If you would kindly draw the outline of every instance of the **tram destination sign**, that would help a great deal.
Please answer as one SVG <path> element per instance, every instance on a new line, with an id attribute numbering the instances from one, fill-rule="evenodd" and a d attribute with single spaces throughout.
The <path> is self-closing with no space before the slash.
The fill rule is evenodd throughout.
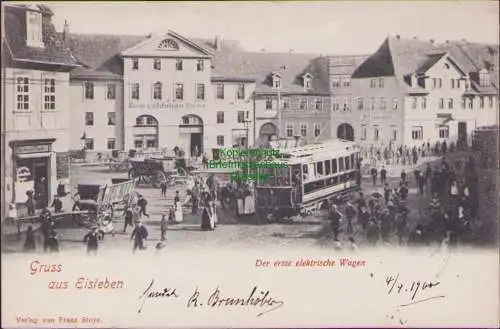
<path id="1" fill-rule="evenodd" d="M 24 154 L 41 153 L 45 153 L 50 152 L 51 146 L 47 144 L 40 144 L 36 145 L 21 145 L 16 147 L 15 149 L 15 153 L 18 154 Z"/>
<path id="2" fill-rule="evenodd" d="M 201 102 L 199 103 L 190 103 L 164 102 L 142 103 L 138 103 L 130 102 L 128 107 L 131 109 L 146 109 L 150 110 L 163 109 L 186 109 L 205 108 L 205 104 Z"/>

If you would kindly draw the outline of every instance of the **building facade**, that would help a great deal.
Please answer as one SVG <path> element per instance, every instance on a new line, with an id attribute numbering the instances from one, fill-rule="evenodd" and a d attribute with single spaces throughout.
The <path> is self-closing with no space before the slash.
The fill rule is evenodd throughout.
<path id="1" fill-rule="evenodd" d="M 437 142 L 471 143 L 471 134 L 474 129 L 488 123 L 498 123 L 498 88 L 496 84 L 498 73 L 492 67 L 485 69 L 482 63 L 492 59 L 480 54 L 477 63 L 472 63 L 473 53 L 476 58 L 478 53 L 471 51 L 464 44 L 458 52 L 450 43 L 443 45 L 435 45 L 432 41 L 406 40 L 399 37 L 388 37 L 378 50 L 357 68 L 352 77 L 352 90 L 355 98 L 353 116 L 358 123 L 358 129 L 354 139 L 366 144 L 383 146 L 394 145 L 420 145 L 429 143 L 433 145 Z M 498 47 L 491 52 L 490 57 L 498 56 Z M 480 49 L 489 47 L 484 45 L 474 45 Z M 479 79 L 479 72 L 483 72 L 483 80 Z"/>
<path id="2" fill-rule="evenodd" d="M 59 183 L 69 184 L 69 151 L 70 120 L 69 71 L 79 66 L 63 45 L 62 40 L 58 39 L 51 21 L 52 12 L 47 7 L 40 5 L 5 5 L 5 37 L 3 41 L 2 62 L 2 79 L 4 91 L 3 96 L 2 107 L 2 156 L 4 160 L 2 171 L 4 184 L 2 194 L 3 203 L 21 205 L 27 201 L 27 190 L 34 190 L 38 209 L 44 207 L 50 203 Z M 6 213 L 7 207 L 1 207 Z"/>

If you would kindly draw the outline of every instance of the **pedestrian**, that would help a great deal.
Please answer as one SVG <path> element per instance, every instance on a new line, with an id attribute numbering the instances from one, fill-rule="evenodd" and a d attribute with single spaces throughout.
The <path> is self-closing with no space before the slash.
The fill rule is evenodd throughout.
<path id="1" fill-rule="evenodd" d="M 365 207 L 366 207 L 367 203 L 363 192 L 361 192 L 359 193 L 359 197 L 356 201 L 356 203 L 358 207 L 358 213 L 360 213 L 362 208 Z"/>
<path id="2" fill-rule="evenodd" d="M 137 249 L 141 250 L 145 250 L 147 246 L 146 243 L 148 235 L 148 233 L 147 229 L 143 226 L 141 220 L 137 221 L 133 231 L 131 235 L 131 240 L 133 240 L 133 252 L 135 253 Z"/>
<path id="3" fill-rule="evenodd" d="M 407 175 L 404 169 L 401 171 L 401 180 L 403 183 L 406 182 Z"/>
<path id="4" fill-rule="evenodd" d="M 164 199 L 166 198 L 167 186 L 166 181 L 162 181 L 160 184 L 161 194 L 161 198 Z"/>
<path id="5" fill-rule="evenodd" d="M 148 202 L 147 201 L 141 194 L 137 203 L 140 209 L 139 210 L 139 216 L 140 218 L 143 214 L 144 215 L 148 218 L 150 218 L 150 216 L 146 211 L 146 207 Z"/>
<path id="6" fill-rule="evenodd" d="M 174 198 L 174 205 L 175 221 L 176 223 L 180 223 L 183 222 L 183 206 L 180 200 L 180 198 L 179 191 L 176 191 L 176 195 Z"/>
<path id="7" fill-rule="evenodd" d="M 59 246 L 58 235 L 56 231 L 52 228 L 51 229 L 49 233 L 48 246 L 48 251 L 51 252 L 59 252 Z"/>
<path id="8" fill-rule="evenodd" d="M 207 169 L 208 167 L 208 158 L 204 152 L 202 159 L 202 163 L 203 169 Z"/>
<path id="9" fill-rule="evenodd" d="M 34 195 L 34 191 L 30 189 L 31 190 L 26 191 L 27 199 L 26 204 L 28 212 L 28 216 L 34 216 L 35 214 L 35 206 Z"/>
<path id="10" fill-rule="evenodd" d="M 211 210 L 208 206 L 204 205 L 202 209 L 201 222 L 201 229 L 205 231 L 211 230 L 213 231 L 214 229 L 211 218 L 212 214 L 211 215 Z"/>
<path id="11" fill-rule="evenodd" d="M 431 212 L 434 211 L 439 211 L 441 207 L 441 204 L 437 193 L 434 193 L 433 197 L 429 205 Z"/>
<path id="12" fill-rule="evenodd" d="M 398 239 L 398 243 L 400 246 L 404 245 L 404 238 L 407 232 L 407 217 L 405 213 L 398 213 L 396 217 L 396 232 Z"/>
<path id="13" fill-rule="evenodd" d="M 375 246 L 377 243 L 379 239 L 380 235 L 380 229 L 377 223 L 374 219 L 375 218 L 371 218 L 367 230 L 367 240 L 370 245 Z"/>
<path id="14" fill-rule="evenodd" d="M 127 207 L 124 212 L 124 225 L 123 232 L 125 233 L 128 226 L 133 226 L 134 216 L 134 214 L 131 208 L 129 207 Z"/>
<path id="15" fill-rule="evenodd" d="M 380 171 L 380 178 L 381 184 L 383 187 L 386 182 L 387 180 L 387 169 L 386 171 L 385 167 L 384 165 Z"/>
<path id="16" fill-rule="evenodd" d="M 198 213 L 198 209 L 200 196 L 200 190 L 199 183 L 200 182 L 196 181 L 194 186 L 191 191 L 192 212 L 192 214 L 196 214 Z"/>
<path id="17" fill-rule="evenodd" d="M 91 255 L 89 254 L 97 255 L 99 236 L 98 227 L 99 226 L 96 225 L 92 226 L 91 231 L 86 234 L 83 239 L 84 243 L 87 243 L 87 254 Z"/>
<path id="18" fill-rule="evenodd" d="M 78 192 L 76 192 L 73 196 L 73 204 L 72 211 L 80 210 L 80 200 L 81 200 L 80 196 Z"/>
<path id="19" fill-rule="evenodd" d="M 163 213 L 160 225 L 161 238 L 160 239 L 161 241 L 165 241 L 166 240 L 167 224 L 168 226 L 167 220 L 167 216 L 164 214 Z"/>
<path id="20" fill-rule="evenodd" d="M 352 231 L 353 233 L 353 226 L 352 222 L 356 214 L 356 211 L 353 205 L 349 202 L 347 202 L 346 205 L 345 210 L 347 222 L 347 232 L 351 233 Z"/>
<path id="21" fill-rule="evenodd" d="M 392 189 L 390 188 L 388 183 L 385 183 L 384 190 L 384 199 L 386 204 L 388 204 L 389 201 L 391 196 Z"/>
<path id="22" fill-rule="evenodd" d="M 406 201 L 407 196 L 409 191 L 408 186 L 408 182 L 406 182 L 400 187 L 399 192 L 399 194 L 401 201 Z"/>
<path id="23" fill-rule="evenodd" d="M 349 237 L 348 240 L 348 244 L 347 249 L 351 251 L 357 251 L 359 248 L 356 243 L 354 238 L 353 237 Z"/>
<path id="24" fill-rule="evenodd" d="M 340 223 L 342 219 L 342 215 L 338 210 L 337 205 L 333 204 L 331 207 L 330 216 L 330 222 L 335 241 L 338 241 L 338 237 L 340 225 Z"/>
<path id="25" fill-rule="evenodd" d="M 361 225 L 362 229 L 365 230 L 367 229 L 370 217 L 370 215 L 366 206 L 363 206 L 359 212 L 358 213 L 358 220 Z"/>
<path id="26" fill-rule="evenodd" d="M 23 248 L 25 252 L 30 252 L 35 251 L 35 239 L 33 227 L 32 225 L 29 225 L 27 229 L 25 242 L 24 244 L 24 248 Z"/>
<path id="27" fill-rule="evenodd" d="M 419 172 L 419 174 L 417 178 L 418 188 L 419 188 L 419 192 L 422 196 L 424 193 L 424 188 L 426 180 L 423 172 Z"/>
<path id="28" fill-rule="evenodd" d="M 381 215 L 381 233 L 382 241 L 388 243 L 389 241 L 389 236 L 391 229 L 391 222 L 389 216 L 389 210 L 385 208 Z"/>
<path id="29" fill-rule="evenodd" d="M 373 186 L 377 185 L 376 184 L 376 180 L 378 173 L 377 169 L 374 167 L 373 167 L 370 172 L 371 176 L 372 176 Z"/>
<path id="30" fill-rule="evenodd" d="M 410 235 L 408 241 L 408 246 L 416 247 L 420 247 L 426 245 L 426 241 L 424 233 L 424 229 L 422 225 L 418 224 L 415 228 L 415 229 Z"/>
<path id="31" fill-rule="evenodd" d="M 54 195 L 54 199 L 51 205 L 51 207 L 54 207 L 54 212 L 57 213 L 61 213 L 62 211 L 63 204 L 58 195 Z"/>

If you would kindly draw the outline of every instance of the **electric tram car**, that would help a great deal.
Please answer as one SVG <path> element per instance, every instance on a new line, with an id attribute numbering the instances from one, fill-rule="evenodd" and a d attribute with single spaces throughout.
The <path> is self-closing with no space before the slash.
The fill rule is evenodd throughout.
<path id="1" fill-rule="evenodd" d="M 300 215 L 304 216 L 309 215 L 315 210 L 319 209 L 327 201 L 359 190 L 361 161 L 359 149 L 354 142 L 339 139 L 335 139 L 326 142 L 280 150 L 280 158 L 273 159 L 273 161 L 287 163 L 287 168 L 259 168 L 259 176 L 265 172 L 271 178 L 264 180 L 257 179 L 256 189 L 257 195 L 256 209 L 259 217 L 265 220 L 277 220 L 282 218 Z"/>

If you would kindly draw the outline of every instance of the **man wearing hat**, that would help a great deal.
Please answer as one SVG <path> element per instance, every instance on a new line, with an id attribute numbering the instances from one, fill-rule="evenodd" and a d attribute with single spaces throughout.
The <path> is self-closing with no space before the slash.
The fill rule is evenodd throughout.
<path id="1" fill-rule="evenodd" d="M 54 211 L 55 213 L 59 213 L 62 212 L 62 208 L 63 206 L 62 202 L 58 196 L 59 195 L 54 195 L 54 199 L 52 203 L 51 207 L 54 207 Z"/>
<path id="2" fill-rule="evenodd" d="M 134 240 L 133 249 L 134 254 L 137 249 L 143 250 L 146 249 L 146 241 L 148 234 L 148 232 L 146 228 L 145 228 L 140 220 L 137 220 L 133 231 L 131 235 L 131 240 Z"/>
<path id="3" fill-rule="evenodd" d="M 338 242 L 338 235 L 340 226 L 340 222 L 342 219 L 342 214 L 339 212 L 336 204 L 332 204 L 330 212 L 330 219 L 332 230 L 334 236 L 334 240 Z"/>
<path id="4" fill-rule="evenodd" d="M 90 232 L 85 235 L 84 240 L 87 244 L 87 253 L 96 255 L 97 254 L 98 246 L 99 235 L 98 231 L 98 227 L 97 225 L 93 225 Z"/>

